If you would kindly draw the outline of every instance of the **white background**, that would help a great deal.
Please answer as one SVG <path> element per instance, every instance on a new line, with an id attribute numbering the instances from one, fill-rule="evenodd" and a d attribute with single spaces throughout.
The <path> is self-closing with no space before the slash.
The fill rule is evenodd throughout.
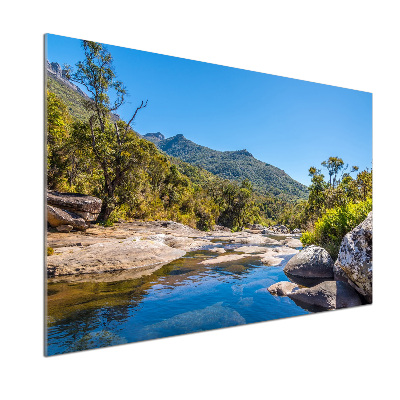
<path id="1" fill-rule="evenodd" d="M 91 1 L 62 1 L 34 1 L 6 2 L 2 5 L 1 122 L 1 295 L 2 301 L 1 362 L 3 366 L 1 390 L 4 399 L 98 399 L 119 398 L 229 399 L 233 398 L 362 399 L 395 398 L 399 369 L 398 300 L 399 296 L 398 225 L 399 93 L 399 14 L 396 1 L 216 1 Z M 369 306 L 135 344 L 48 358 L 43 357 L 42 211 L 43 107 L 43 36 L 46 32 L 91 40 L 138 49 L 371 92 L 374 96 L 374 304 Z"/>

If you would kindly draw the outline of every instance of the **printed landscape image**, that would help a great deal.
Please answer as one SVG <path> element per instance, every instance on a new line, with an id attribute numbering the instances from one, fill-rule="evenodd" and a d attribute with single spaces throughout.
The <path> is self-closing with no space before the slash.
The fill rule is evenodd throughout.
<path id="1" fill-rule="evenodd" d="M 46 355 L 53 355 L 339 309 L 372 303 L 372 93 L 319 84 L 54 35 L 46 35 L 46 137 L 47 177 L 46 336 L 45 341 Z"/>

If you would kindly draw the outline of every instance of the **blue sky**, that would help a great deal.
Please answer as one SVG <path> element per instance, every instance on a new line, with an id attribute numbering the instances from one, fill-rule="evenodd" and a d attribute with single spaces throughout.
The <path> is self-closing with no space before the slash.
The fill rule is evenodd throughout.
<path id="1" fill-rule="evenodd" d="M 117 111 L 123 120 L 129 120 L 139 101 L 149 99 L 148 107 L 139 113 L 133 127 L 138 133 L 160 132 L 169 137 L 180 134 L 197 143 L 220 151 L 246 149 L 258 159 L 279 167 L 301 183 L 309 185 L 308 167 L 313 166 L 320 167 L 321 162 L 331 156 L 338 156 L 351 166 L 356 164 L 362 169 L 372 167 L 372 94 L 365 92 L 325 85 L 222 66 L 107 45 L 113 57 L 117 78 L 125 84 L 130 95 L 126 104 Z M 84 57 L 79 40 L 53 35 L 47 35 L 47 57 L 49 61 L 73 66 Z"/>

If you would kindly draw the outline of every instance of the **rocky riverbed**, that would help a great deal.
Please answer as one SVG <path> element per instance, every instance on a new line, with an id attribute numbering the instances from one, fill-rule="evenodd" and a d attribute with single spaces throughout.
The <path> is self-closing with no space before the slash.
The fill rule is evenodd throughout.
<path id="1" fill-rule="evenodd" d="M 306 314 L 313 312 L 356 306 L 372 302 L 372 213 L 362 223 L 347 234 L 343 240 L 338 259 L 334 262 L 324 248 L 316 246 L 302 247 L 299 231 L 291 232 L 282 225 L 266 228 L 260 225 L 253 225 L 240 232 L 231 232 L 226 228 L 217 226 L 213 231 L 203 232 L 172 221 L 147 221 L 119 222 L 109 228 L 92 222 L 101 207 L 97 199 L 86 196 L 65 195 L 53 192 L 48 197 L 48 230 L 47 245 L 53 249 L 47 259 L 48 282 L 47 286 L 48 354 L 55 354 L 224 327 Z"/>
<path id="2" fill-rule="evenodd" d="M 343 240 L 338 259 L 335 263 L 325 249 L 317 246 L 309 246 L 303 249 L 299 234 L 281 233 L 272 233 L 261 226 L 255 226 L 240 232 L 231 232 L 225 228 L 209 232 L 203 232 L 173 221 L 121 222 L 112 227 L 105 227 L 85 222 L 87 226 L 85 230 L 67 232 L 51 229 L 48 233 L 48 245 L 54 249 L 54 254 L 47 257 L 47 270 L 49 278 L 73 281 L 101 281 L 106 282 L 131 279 L 151 274 L 166 265 L 185 256 L 189 252 L 204 250 L 210 255 L 197 260 L 197 264 L 207 266 L 228 265 L 232 266 L 255 262 L 265 266 L 278 266 L 285 260 L 284 271 L 289 281 L 276 282 L 267 289 L 275 296 L 287 296 L 303 308 L 312 308 L 331 309 L 349 307 L 372 302 L 372 212 L 365 221 L 346 235 Z"/>
<path id="3" fill-rule="evenodd" d="M 249 257 L 261 260 L 266 265 L 277 265 L 282 261 L 283 256 L 296 254 L 302 246 L 298 234 L 280 234 L 274 238 L 269 235 L 262 233 L 262 229 L 249 229 L 239 232 L 231 232 L 227 230 L 217 230 L 209 232 L 200 231 L 172 221 L 160 221 L 144 222 L 137 221 L 117 223 L 112 227 L 105 227 L 92 224 L 84 231 L 60 232 L 54 229 L 49 229 L 47 241 L 48 246 L 54 249 L 54 254 L 47 257 L 47 269 L 49 277 L 71 276 L 75 275 L 129 271 L 137 276 L 149 270 L 153 271 L 172 261 L 183 257 L 187 252 L 202 249 L 210 250 L 218 256 L 201 261 L 205 265 L 220 264 Z M 225 250 L 221 243 L 236 244 L 235 254 L 225 255 Z"/>

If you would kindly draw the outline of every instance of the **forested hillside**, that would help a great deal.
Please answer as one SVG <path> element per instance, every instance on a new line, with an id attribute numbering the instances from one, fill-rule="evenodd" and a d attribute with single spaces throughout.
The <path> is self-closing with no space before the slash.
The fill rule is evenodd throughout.
<path id="1" fill-rule="evenodd" d="M 308 198 L 308 192 L 307 187 L 294 180 L 282 170 L 272 165 L 263 162 L 254 158 L 247 150 L 229 151 L 217 151 L 204 146 L 199 145 L 191 141 L 180 134 L 170 138 L 162 140 L 155 137 L 155 134 L 144 135 L 145 138 L 154 142 L 157 146 L 168 154 L 196 166 L 202 167 L 210 172 L 223 178 L 237 181 L 241 181 L 247 179 L 251 182 L 258 193 L 281 197 L 289 200 L 304 199 Z"/>
<path id="2" fill-rule="evenodd" d="M 90 115 L 90 113 L 85 105 L 87 101 L 91 101 L 89 97 L 75 85 L 70 83 L 63 75 L 63 71 L 58 63 L 51 63 L 47 62 L 47 86 L 48 90 L 58 96 L 66 106 L 70 115 L 74 118 L 80 121 L 84 121 L 88 119 Z M 111 120 L 115 121 L 119 120 L 119 116 L 112 113 L 110 115 Z"/>
<path id="3" fill-rule="evenodd" d="M 129 123 L 115 118 L 110 111 L 118 108 L 125 100 L 125 90 L 120 82 L 116 81 L 112 67 L 110 54 L 99 44 L 84 41 L 83 45 L 87 57 L 84 63 L 78 63 L 76 72 L 72 75 L 75 82 L 84 83 L 86 87 L 92 87 L 97 95 L 89 99 L 64 80 L 49 75 L 47 80 L 47 188 L 63 192 L 78 192 L 102 198 L 103 206 L 100 217 L 104 224 L 111 224 L 118 218 L 156 220 L 169 219 L 202 229 L 210 229 L 216 224 L 221 224 L 235 230 L 240 229 L 248 223 L 265 222 L 260 209 L 256 204 L 256 197 L 250 181 L 232 182 L 213 175 L 209 172 L 171 157 L 162 152 L 151 142 L 142 138 L 129 126 L 136 114 L 146 108 L 147 102 L 143 101 L 136 109 Z M 116 103 L 112 104 L 107 94 L 113 88 L 115 92 Z M 61 71 L 62 77 L 68 77 L 67 72 Z M 97 62 L 103 68 L 96 68 Z"/>

